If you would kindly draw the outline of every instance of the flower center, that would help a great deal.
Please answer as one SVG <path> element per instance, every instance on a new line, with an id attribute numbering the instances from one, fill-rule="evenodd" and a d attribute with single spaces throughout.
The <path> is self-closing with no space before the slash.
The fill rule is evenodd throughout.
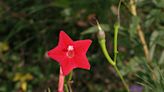
<path id="1" fill-rule="evenodd" d="M 67 48 L 67 50 L 66 54 L 68 58 L 72 58 L 74 55 L 74 47 L 71 45 L 70 44 Z"/>

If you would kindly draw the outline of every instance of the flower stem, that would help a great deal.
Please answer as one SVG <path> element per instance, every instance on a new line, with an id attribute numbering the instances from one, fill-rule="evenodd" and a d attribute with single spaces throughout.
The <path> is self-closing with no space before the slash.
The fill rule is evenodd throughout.
<path id="1" fill-rule="evenodd" d="M 63 74 L 63 72 L 61 68 L 60 66 L 60 69 L 59 79 L 58 88 L 58 92 L 64 92 L 63 89 L 64 85 L 64 81 L 65 77 Z"/>
<path id="2" fill-rule="evenodd" d="M 115 65 L 115 61 L 114 63 L 113 61 L 109 55 L 107 51 L 105 41 L 106 43 L 105 39 L 101 39 L 103 40 L 99 40 L 99 43 L 104 54 L 107 60 L 111 65 Z"/>
<path id="3" fill-rule="evenodd" d="M 117 41 L 119 28 L 120 24 L 118 23 L 117 22 L 114 26 L 114 60 L 115 64 L 117 60 L 118 49 L 117 51 Z M 130 92 L 128 86 L 125 81 L 118 68 L 116 64 L 115 65 L 113 66 L 121 80 L 122 80 L 122 82 L 124 85 L 127 91 L 128 92 Z"/>
<path id="4" fill-rule="evenodd" d="M 118 54 L 117 47 L 117 40 L 119 27 L 119 23 L 116 23 L 114 27 L 114 61 L 113 61 L 108 53 L 106 46 L 106 45 L 105 41 L 106 43 L 105 38 L 101 39 L 99 39 L 99 43 L 104 54 L 104 55 L 108 61 L 114 68 L 116 71 L 116 72 L 122 81 L 127 91 L 128 92 L 130 92 L 128 86 L 125 81 L 118 68 L 117 67 L 116 62 L 117 64 L 116 60 L 117 62 L 117 52 Z M 98 26 L 100 27 L 99 24 Z"/>
<path id="5" fill-rule="evenodd" d="M 69 75 L 68 81 L 71 81 L 72 79 L 73 71 L 71 71 Z"/>
<path id="6" fill-rule="evenodd" d="M 116 23 L 114 26 L 114 60 L 115 64 L 117 60 L 116 61 L 118 52 L 117 49 L 117 43 L 118 33 L 119 27 L 119 23 Z"/>
<path id="7" fill-rule="evenodd" d="M 68 77 L 67 86 L 68 84 L 69 92 L 72 92 L 72 86 L 71 88 L 72 80 L 73 71 L 71 71 Z"/>
<path id="8" fill-rule="evenodd" d="M 127 91 L 128 92 L 130 92 L 128 86 L 125 81 L 120 72 L 116 65 L 116 61 L 114 62 L 109 55 L 106 48 L 105 41 L 106 40 L 103 40 L 99 41 L 101 48 L 105 56 L 109 63 L 113 66 L 116 71 L 116 72 L 122 81 Z M 115 58 L 116 58 L 116 57 L 115 56 Z"/>
<path id="9" fill-rule="evenodd" d="M 66 92 L 70 92 L 69 91 L 67 84 L 64 84 L 64 85 Z"/>
<path id="10" fill-rule="evenodd" d="M 118 68 L 115 64 L 114 66 L 113 66 L 116 71 L 116 72 L 120 78 L 127 91 L 127 92 L 131 92 L 129 90 L 129 88 L 125 81 Z"/>

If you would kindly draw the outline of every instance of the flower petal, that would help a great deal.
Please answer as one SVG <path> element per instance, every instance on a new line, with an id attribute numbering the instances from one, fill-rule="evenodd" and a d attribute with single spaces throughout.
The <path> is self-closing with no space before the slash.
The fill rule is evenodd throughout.
<path id="1" fill-rule="evenodd" d="M 73 69 L 77 67 L 76 62 L 75 64 L 74 59 L 68 59 L 68 58 L 64 60 L 61 64 L 62 69 L 63 73 L 65 76 L 69 74 Z"/>
<path id="2" fill-rule="evenodd" d="M 48 56 L 54 60 L 55 60 L 60 63 L 61 63 L 66 56 L 64 52 L 57 46 L 58 47 L 51 49 L 53 50 L 48 51 Z"/>
<path id="3" fill-rule="evenodd" d="M 75 50 L 76 54 L 79 54 L 77 55 L 82 54 L 86 54 L 87 51 L 92 41 L 90 40 L 79 40 L 74 42 Z"/>
<path id="4" fill-rule="evenodd" d="M 60 33 L 58 46 L 62 48 L 66 48 L 68 45 L 73 44 L 73 40 L 63 31 L 60 32 Z"/>
<path id="5" fill-rule="evenodd" d="M 74 60 L 76 63 L 78 68 L 81 68 L 89 70 L 90 69 L 90 65 L 88 60 L 86 56 L 87 55 L 79 55 L 81 56 L 76 56 L 74 59 Z"/>

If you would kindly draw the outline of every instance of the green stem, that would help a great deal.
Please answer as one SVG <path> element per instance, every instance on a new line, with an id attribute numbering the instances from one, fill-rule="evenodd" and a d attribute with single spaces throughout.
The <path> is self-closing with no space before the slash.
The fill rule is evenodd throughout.
<path id="1" fill-rule="evenodd" d="M 114 26 L 114 60 L 115 64 L 117 60 L 116 61 L 117 57 L 117 52 L 118 54 L 117 47 L 117 40 L 118 36 L 119 24 L 117 22 Z"/>
<path id="2" fill-rule="evenodd" d="M 71 81 L 72 79 L 73 71 L 71 71 L 69 75 L 68 81 Z"/>
<path id="3" fill-rule="evenodd" d="M 101 39 L 103 40 L 99 40 L 100 45 L 103 52 L 107 60 L 111 65 L 115 65 L 115 61 L 114 63 L 113 61 L 109 55 L 107 51 L 105 41 L 106 43 L 105 39 Z"/>
<path id="4" fill-rule="evenodd" d="M 118 51 L 117 48 L 117 44 L 118 40 L 117 42 L 118 37 L 119 25 L 119 23 L 116 23 L 114 26 L 114 61 L 116 64 Z M 113 66 L 116 71 L 118 75 L 122 81 L 127 91 L 130 92 L 128 86 L 125 81 L 118 68 L 117 69 L 117 65 L 115 65 Z"/>
<path id="5" fill-rule="evenodd" d="M 105 43 L 105 39 L 101 40 L 99 42 L 102 50 L 105 56 L 109 63 L 113 66 L 116 71 L 116 72 L 119 76 L 123 83 L 123 84 L 125 87 L 127 91 L 128 92 L 130 92 L 128 87 L 124 79 L 121 74 L 116 65 L 116 61 L 114 62 L 109 55 L 107 51 Z M 116 41 L 117 41 L 117 40 L 116 39 Z"/>
<path id="6" fill-rule="evenodd" d="M 64 87 L 66 92 L 70 92 L 70 88 L 69 83 L 71 81 L 72 77 L 72 70 L 68 77 L 68 80 L 64 79 Z"/>
<path id="7" fill-rule="evenodd" d="M 69 91 L 67 84 L 66 83 L 64 84 L 65 90 L 66 92 L 70 92 Z"/>
<path id="8" fill-rule="evenodd" d="M 67 83 L 69 90 L 69 92 L 72 92 L 72 87 L 71 86 L 72 82 L 70 81 L 72 81 L 72 77 L 73 71 L 71 71 L 69 75 Z"/>
<path id="9" fill-rule="evenodd" d="M 120 78 L 127 91 L 127 92 L 131 92 L 129 90 L 129 88 L 124 79 L 116 65 L 113 66 L 116 71 L 116 72 Z"/>
<path id="10" fill-rule="evenodd" d="M 106 48 L 105 38 L 101 39 L 99 39 L 99 43 L 104 54 L 109 63 L 113 66 L 116 71 L 116 72 L 122 81 L 124 86 L 125 86 L 125 87 L 127 91 L 128 92 L 130 92 L 128 86 L 125 81 L 118 68 L 117 67 L 116 63 L 117 59 L 116 61 L 117 57 L 117 52 L 118 54 L 117 47 L 117 40 L 119 27 L 119 23 L 116 23 L 114 27 L 115 31 L 114 29 L 114 61 L 113 61 L 108 53 L 107 49 Z"/>

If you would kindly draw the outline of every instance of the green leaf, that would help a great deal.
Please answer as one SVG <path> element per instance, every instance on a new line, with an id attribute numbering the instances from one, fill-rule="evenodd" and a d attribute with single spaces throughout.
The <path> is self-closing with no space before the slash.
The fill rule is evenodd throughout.
<path id="1" fill-rule="evenodd" d="M 156 41 L 158 45 L 163 46 L 164 48 L 164 30 L 160 30 L 162 31 L 159 31 L 159 33 L 157 41 Z"/>
<path id="2" fill-rule="evenodd" d="M 24 9 L 23 12 L 28 12 L 28 14 L 32 14 L 43 10 L 43 9 L 47 8 L 51 6 L 52 5 L 48 4 L 46 5 L 38 5 L 30 7 Z"/>
<path id="3" fill-rule="evenodd" d="M 7 42 L 0 42 L 0 53 L 4 51 L 5 51 L 9 50 L 9 46 Z"/>
<path id="4" fill-rule="evenodd" d="M 80 34 L 83 35 L 95 33 L 99 32 L 98 31 L 98 27 L 96 26 L 92 26 L 94 27 L 91 27 L 87 29 L 83 32 Z M 107 24 L 100 24 L 100 25 L 103 30 L 104 31 L 108 32 L 110 29 L 109 25 Z"/>
<path id="5" fill-rule="evenodd" d="M 154 3 L 157 7 L 164 8 L 164 0 L 153 0 Z"/>
<path id="6" fill-rule="evenodd" d="M 149 28 L 152 24 L 153 26 L 157 24 L 160 24 L 160 22 L 164 21 L 164 17 L 163 19 L 164 14 L 161 9 L 152 9 L 148 15 L 146 16 L 145 27 Z"/>
<path id="7" fill-rule="evenodd" d="M 118 65 L 123 68 L 121 69 L 120 70 L 122 75 L 124 76 L 130 73 L 135 73 L 141 70 L 140 64 L 144 62 L 145 62 L 145 61 L 144 57 L 134 56 L 136 57 L 131 58 L 125 67 L 125 65 Z M 119 62 L 119 64 L 120 64 L 120 63 Z"/>
<path id="8" fill-rule="evenodd" d="M 164 63 L 163 60 L 164 62 L 164 50 L 163 50 L 159 60 L 159 64 L 160 64 Z"/>
<path id="9" fill-rule="evenodd" d="M 150 58 L 152 61 L 152 57 L 153 58 L 156 46 L 156 40 L 159 34 L 158 31 L 154 31 L 151 36 L 150 39 L 150 44 L 149 42 L 150 48 Z"/>
<path id="10" fill-rule="evenodd" d="M 69 0 L 55 0 L 53 4 L 55 6 L 59 7 L 64 8 L 68 7 L 71 3 L 71 1 Z"/>
<path id="11" fill-rule="evenodd" d="M 151 36 L 150 39 L 150 44 L 149 42 L 150 50 L 150 59 L 152 60 L 153 59 L 156 47 L 156 45 L 160 45 L 160 46 L 164 47 L 164 31 L 154 31 Z"/>
<path id="12" fill-rule="evenodd" d="M 138 25 L 140 21 L 140 18 L 137 16 L 133 16 L 132 19 L 131 23 L 129 27 L 130 38 L 131 37 L 132 38 L 136 37 L 136 32 L 137 34 L 136 30 Z"/>

